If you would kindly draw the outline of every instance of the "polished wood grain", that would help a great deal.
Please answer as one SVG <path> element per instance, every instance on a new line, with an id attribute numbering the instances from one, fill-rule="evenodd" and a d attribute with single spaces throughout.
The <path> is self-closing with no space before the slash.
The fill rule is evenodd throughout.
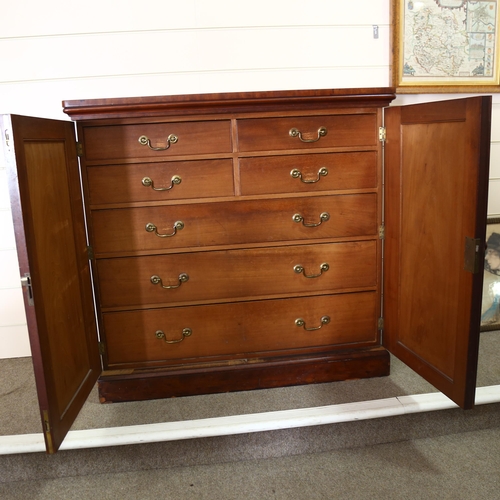
<path id="1" fill-rule="evenodd" d="M 102 161 L 112 159 L 139 158 L 158 158 L 189 154 L 201 154 L 228 153 L 232 152 L 231 135 L 231 125 L 229 120 L 219 121 L 170 122 L 149 124 L 149 123 L 118 126 L 84 127 L 84 134 L 85 153 L 87 161 L 97 160 Z M 141 144 L 138 139 L 142 136 L 149 138 L 153 147 L 168 149 L 156 151 L 147 146 Z M 167 140 L 172 133 L 178 138 L 177 142 L 169 144 Z"/>
<path id="2" fill-rule="evenodd" d="M 395 97 L 394 88 L 378 88 L 320 89 L 273 91 L 247 92 L 163 96 L 147 97 L 68 100 L 63 102 L 63 111 L 76 120 L 109 119 L 116 120 L 129 117 L 138 118 L 157 116 L 179 116 L 202 115 L 218 113 L 245 113 L 276 112 L 293 110 L 320 111 L 342 107 L 371 107 L 380 108 L 388 105 Z"/>
<path id="3" fill-rule="evenodd" d="M 165 369 L 174 365 L 187 372 L 192 361 L 209 368 L 216 357 L 224 366 L 252 352 L 268 352 L 267 356 L 302 355 L 301 362 L 332 344 L 361 349 L 377 342 L 376 308 L 380 295 L 380 243 L 378 239 L 381 201 L 379 194 L 380 146 L 377 127 L 381 120 L 380 105 L 393 97 L 387 94 L 356 99 L 351 91 L 307 91 L 295 92 L 182 97 L 113 101 L 114 111 L 106 101 L 79 103 L 69 112 L 103 113 L 104 120 L 83 121 L 79 126 L 85 149 L 84 187 L 91 204 L 87 207 L 93 249 L 96 257 L 95 276 L 98 306 L 106 348 L 104 367 L 119 366 Z M 343 327 L 338 340 L 290 340 L 277 312 L 306 300 L 311 311 L 334 291 L 346 294 L 335 296 L 343 325 L 350 321 L 354 329 Z M 180 355 L 164 358 L 150 349 L 161 341 L 143 337 L 143 323 L 153 317 L 174 320 L 177 315 L 205 328 L 204 344 L 194 344 L 192 336 L 175 345 Z M 179 141 L 163 152 L 143 151 L 135 136 L 159 137 L 168 133 L 179 135 Z M 146 175 L 168 182 L 173 174 L 182 176 L 182 183 L 166 193 L 143 189 L 142 178 Z M 273 386 L 275 373 L 270 361 L 258 368 L 261 386 Z M 314 184 L 289 176 L 292 168 L 300 168 L 308 181 L 324 166 L 329 172 Z M 370 298 L 369 315 L 356 317 L 354 297 Z M 253 324 L 247 315 L 250 308 L 265 315 Z M 110 324 L 111 318 L 131 318 L 127 327 Z M 327 126 L 327 135 L 314 142 L 318 127 Z M 163 238 L 145 230 L 148 223 L 154 224 Z M 151 282 L 151 276 L 158 276 L 170 290 Z M 201 378 L 194 394 L 208 391 Z M 293 127 L 300 129 L 303 141 L 289 133 Z M 310 279 L 293 271 L 300 264 Z M 328 212 L 330 219 L 318 224 L 323 212 Z M 327 261 L 330 270 L 321 274 L 320 266 Z M 379 372 L 386 361 L 383 355 L 377 362 Z M 184 228 L 173 231 L 175 222 L 182 221 Z M 292 218 L 298 213 L 302 218 L 308 227 Z M 178 281 L 182 272 L 190 276 L 186 282 Z M 110 184 L 118 187 L 108 194 Z M 277 335 L 267 336 L 271 327 Z"/>
<path id="4" fill-rule="evenodd" d="M 217 159 L 213 160 L 181 161 L 170 162 L 129 164 L 88 167 L 87 172 L 89 188 L 89 203 L 93 205 L 103 205 L 123 203 L 152 202 L 157 202 L 184 199 L 221 197 L 234 195 L 233 163 L 231 159 Z M 144 185 L 141 181 L 148 176 L 154 183 L 154 188 L 166 188 L 172 186 L 172 179 L 175 175 L 181 178 L 181 182 L 166 191 L 159 191 Z"/>
<path id="5" fill-rule="evenodd" d="M 378 336 L 377 327 L 378 308 L 376 291 L 278 300 L 253 301 L 230 304 L 219 304 L 178 308 L 137 310 L 118 313 L 107 313 L 103 315 L 104 334 L 108 348 L 108 368 L 149 366 L 152 362 L 158 365 L 169 363 L 191 363 L 204 359 L 206 363 L 230 358 L 236 360 L 248 357 L 270 357 L 280 351 L 284 355 L 287 350 L 292 354 L 294 349 L 312 349 L 326 346 L 344 348 L 351 345 L 364 346 L 376 343 Z M 168 344 L 154 335 L 157 330 L 162 330 L 168 340 L 180 340 L 184 328 L 190 328 L 193 334 L 176 344 Z M 321 318 L 326 315 L 330 317 L 330 323 L 315 331 L 307 331 L 295 324 L 295 319 L 304 318 L 307 329 L 321 326 Z"/>
<path id="6" fill-rule="evenodd" d="M 209 203 L 113 210 L 100 210 L 93 213 L 94 250 L 99 257 L 119 253 L 123 255 L 135 252 L 212 246 L 243 245 L 254 243 L 368 236 L 377 235 L 377 197 L 374 193 L 338 196 L 303 197 L 248 201 Z M 156 224 L 159 234 L 174 234 L 173 227 L 176 221 L 182 221 L 185 227 L 170 237 L 160 238 L 153 232 L 147 232 L 145 228 L 148 223 Z M 293 220 L 294 214 L 301 214 L 306 224 L 318 224 L 323 212 L 329 213 L 330 218 L 317 227 L 307 227 Z"/>
<path id="7" fill-rule="evenodd" d="M 205 394 L 209 394 L 270 388 L 385 376 L 389 374 L 390 361 L 389 354 L 384 348 L 376 347 L 367 349 L 336 351 L 325 351 L 320 354 L 291 355 L 260 359 L 246 360 L 200 365 L 188 365 L 181 368 L 173 367 L 167 370 L 150 372 L 137 370 L 135 373 L 111 372 L 99 380 L 98 384 L 101 403 L 132 401 L 197 395 L 202 387 Z"/>
<path id="8" fill-rule="evenodd" d="M 111 259 L 98 259 L 97 264 L 102 307 L 146 307 L 184 302 L 201 301 L 234 300 L 262 296 L 298 295 L 314 293 L 365 288 L 377 286 L 377 242 L 372 240 L 326 244 L 271 247 L 255 249 L 230 250 L 195 253 L 191 252 L 166 255 Z M 181 273 L 189 275 L 189 280 L 174 289 L 163 289 L 160 284 L 151 283 L 151 276 L 159 276 L 164 286 L 178 286 Z M 298 274 L 293 268 L 299 264 L 305 270 Z M 330 268 L 322 273 L 320 268 L 325 262 Z M 318 276 L 314 278 L 304 277 L 304 273 L 309 276 Z"/>
<path id="9" fill-rule="evenodd" d="M 367 114 L 344 114 L 325 116 L 301 116 L 282 118 L 241 119 L 237 121 L 239 148 L 243 152 L 259 150 L 310 149 L 355 146 L 375 146 L 378 140 L 377 117 L 376 112 Z M 291 136 L 290 131 L 294 128 L 301 132 L 304 140 Z M 327 134 L 318 138 L 318 130 L 324 126 L 327 130 Z"/>
<path id="10" fill-rule="evenodd" d="M 8 149 L 7 160 L 21 270 L 32 274 L 35 308 L 26 303 L 40 407 L 49 422 L 43 424 L 49 452 L 57 450 L 100 370 L 94 317 L 98 318 L 104 349 L 99 390 L 102 403 L 285 386 L 388 375 L 389 353 L 381 344 L 377 321 L 384 304 L 384 346 L 463 407 L 473 405 L 477 359 L 482 275 L 463 271 L 464 238 L 477 238 L 477 259 L 484 259 L 491 98 L 482 98 L 391 109 L 387 115 L 385 194 L 383 188 L 382 146 L 377 137 L 384 107 L 395 97 L 392 89 L 317 90 L 66 101 L 66 112 L 78 122 L 78 136 L 82 142 L 81 171 L 89 240 L 93 248 L 94 298 L 91 293 L 74 133 L 69 123 L 16 118 L 1 129 L 14 131 L 14 150 Z M 155 193 L 138 184 L 145 175 L 167 181 L 181 167 L 183 179 L 171 192 Z M 178 289 L 161 290 L 149 281 L 155 269 L 167 272 L 168 285 L 184 271 L 192 274 Z M 290 176 L 291 168 L 301 168 L 309 180 L 326 158 L 330 171 L 317 183 L 298 185 Z M 293 272 L 293 265 L 302 264 L 307 274 L 315 272 L 325 253 L 333 263 L 327 273 L 312 279 Z M 155 146 L 162 146 L 171 132 L 180 140 L 163 151 L 154 151 L 138 143 L 139 135 L 147 135 Z M 327 126 L 329 134 L 312 143 L 290 137 L 289 128 L 298 128 L 307 140 L 314 139 L 319 126 Z M 166 239 L 145 231 L 146 223 L 156 223 L 159 233 L 169 233 L 179 219 L 185 227 Z M 169 340 L 179 340 L 179 328 L 192 328 L 192 336 L 168 345 L 154 334 L 161 328 Z M 296 326 L 295 320 L 302 316 L 308 327 L 315 328 L 325 313 L 333 320 L 312 332 Z M 309 224 L 318 223 L 321 212 L 328 212 L 331 218 L 314 228 L 292 220 L 297 213 Z M 383 250 L 378 229 L 385 218 L 386 234 Z M 170 294 L 160 302 L 149 292 Z"/>
<path id="11" fill-rule="evenodd" d="M 378 301 L 380 276 L 378 230 L 380 222 L 378 125 L 382 103 L 393 99 L 390 89 L 381 93 L 365 92 L 359 100 L 355 91 L 319 91 L 181 96 L 120 101 L 92 101 L 68 104 L 68 114 L 101 118 L 79 123 L 79 135 L 84 139 L 83 177 L 91 239 L 96 260 L 95 273 L 98 313 L 103 326 L 115 314 L 137 314 L 124 346 L 139 340 L 141 310 L 178 311 L 207 326 L 210 311 L 224 311 L 223 330 L 213 327 L 210 343 L 218 354 L 188 354 L 208 368 L 214 355 L 224 364 L 236 359 L 241 348 L 258 351 L 269 326 L 255 327 L 255 342 L 247 338 L 241 345 L 240 330 L 249 326 L 240 319 L 234 326 L 235 311 L 244 311 L 257 297 L 270 324 L 272 308 L 304 300 L 319 301 L 333 292 L 350 292 L 335 299 L 340 304 L 354 300 L 354 293 L 369 293 L 371 314 L 350 321 L 364 324 L 348 341 L 346 328 L 342 341 L 360 349 L 377 342 L 375 305 Z M 111 329 L 103 365 L 118 362 L 130 367 L 153 362 L 157 368 L 184 364 L 183 358 L 129 360 L 141 348 L 136 344 L 120 362 L 119 329 Z M 322 345 L 290 344 L 282 334 L 284 344 L 269 348 L 277 355 L 291 349 L 306 363 L 307 350 L 322 351 Z M 137 140 L 140 134 L 148 136 L 156 147 L 169 132 L 178 135 L 179 141 L 163 151 L 144 150 Z M 182 183 L 168 191 L 156 192 L 141 185 L 144 175 L 168 184 L 173 174 L 182 177 Z M 289 175 L 299 160 L 306 181 L 324 165 L 330 170 L 318 183 L 305 183 Z M 328 127 L 328 134 L 313 143 L 290 137 L 289 128 L 298 127 L 304 140 L 313 139 L 319 125 Z M 293 271 L 293 265 L 302 264 L 307 275 L 319 274 L 321 265 L 331 259 L 330 270 L 312 279 Z M 165 289 L 151 283 L 151 276 L 158 275 L 166 286 L 178 285 L 181 272 L 190 277 L 177 288 Z M 263 386 L 273 384 L 274 369 L 258 367 Z M 297 213 L 307 225 L 316 225 L 325 211 L 331 217 L 314 228 L 292 220 Z M 145 230 L 149 222 L 155 225 L 163 238 Z M 184 228 L 173 231 L 175 222 L 182 221 Z M 377 362 L 379 367 L 387 362 L 383 355 Z M 206 392 L 202 382 L 196 392 Z M 190 345 L 185 339 L 181 351 Z"/>
<path id="12" fill-rule="evenodd" d="M 76 155 L 74 130 L 71 123 L 13 116 L 2 122 L 2 130 L 8 130 L 9 138 L 7 162 L 21 276 L 30 273 L 33 289 L 33 305 L 25 298 L 28 327 L 43 429 L 48 453 L 53 453 L 57 450 L 81 408 L 101 371 L 87 252 L 80 183 Z"/>
<path id="13" fill-rule="evenodd" d="M 384 342 L 391 351 L 461 406 L 466 408 L 473 406 L 479 335 L 479 318 L 482 272 L 473 274 L 466 269 L 464 263 L 465 238 L 478 238 L 477 259 L 482 263 L 484 259 L 484 234 L 486 211 L 489 144 L 482 139 L 489 136 L 491 109 L 491 96 L 389 109 L 386 115 L 388 137 L 386 147 L 386 242 L 385 261 L 386 271 L 385 310 L 386 324 Z"/>
<path id="14" fill-rule="evenodd" d="M 377 151 L 366 151 L 368 152 L 334 153 L 269 156 L 249 158 L 241 158 L 239 162 L 241 189 L 241 195 L 284 193 L 316 193 L 324 191 L 355 189 L 375 189 L 378 185 L 377 158 Z M 293 169 L 299 170 L 303 179 L 290 176 Z M 327 175 L 318 175 L 321 168 L 327 168 Z"/>

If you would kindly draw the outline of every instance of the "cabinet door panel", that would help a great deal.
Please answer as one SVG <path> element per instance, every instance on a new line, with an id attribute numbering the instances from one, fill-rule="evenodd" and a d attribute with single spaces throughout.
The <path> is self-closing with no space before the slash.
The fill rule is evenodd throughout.
<path id="1" fill-rule="evenodd" d="M 385 317 L 384 343 L 388 349 L 463 408 L 472 407 L 474 402 L 479 337 L 482 273 L 468 271 L 464 255 L 467 239 L 472 242 L 473 256 L 481 269 L 484 257 L 491 105 L 491 97 L 484 97 L 392 108 L 386 111 L 387 138 L 386 147 L 386 170 Z"/>
<path id="2" fill-rule="evenodd" d="M 38 395 L 47 451 L 51 454 L 57 450 L 93 387 L 101 370 L 91 292 L 89 265 L 87 254 L 82 202 L 73 123 L 14 116 L 2 119 L 11 198 L 21 276 L 30 275 L 32 289 L 25 292 L 25 305 Z"/>

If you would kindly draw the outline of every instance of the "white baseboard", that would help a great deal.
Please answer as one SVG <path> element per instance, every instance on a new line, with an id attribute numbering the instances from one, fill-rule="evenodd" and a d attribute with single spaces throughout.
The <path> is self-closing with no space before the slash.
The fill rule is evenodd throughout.
<path id="1" fill-rule="evenodd" d="M 68 450 L 138 444 L 231 435 L 338 423 L 458 408 L 457 405 L 441 393 L 431 393 L 335 405 L 213 418 L 108 428 L 70 431 L 61 446 L 60 450 Z M 0 436 L 0 454 L 10 454 L 40 452 L 45 452 L 43 433 L 9 436 Z M 477 388 L 475 404 L 480 405 L 500 402 L 500 385 Z"/>

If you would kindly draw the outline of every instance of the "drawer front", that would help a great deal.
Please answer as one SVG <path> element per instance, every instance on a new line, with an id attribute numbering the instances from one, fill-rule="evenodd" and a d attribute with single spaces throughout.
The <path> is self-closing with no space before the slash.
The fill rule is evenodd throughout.
<path id="1" fill-rule="evenodd" d="M 226 153 L 232 152 L 230 120 L 223 121 L 178 122 L 168 123 L 142 124 L 90 127 L 84 128 L 85 158 L 90 161 L 129 158 L 159 158 L 167 156 L 205 154 Z M 138 141 L 142 136 L 149 140 L 151 147 Z M 157 151 L 150 148 L 161 148 Z"/>
<path id="2" fill-rule="evenodd" d="M 283 118 L 242 119 L 238 121 L 238 132 L 239 150 L 243 152 L 292 149 L 308 149 L 357 146 L 375 146 L 378 140 L 377 117 L 375 113 L 323 116 L 302 116 Z M 322 135 L 321 130 L 326 130 L 326 135 Z"/>
<path id="3" fill-rule="evenodd" d="M 94 251 L 99 257 L 108 254 L 195 247 L 282 241 L 290 241 L 358 236 L 372 236 L 377 234 L 377 194 L 356 194 L 352 195 L 287 198 L 283 199 L 211 203 L 202 204 L 105 210 L 95 210 L 92 215 L 94 236 L 93 241 Z"/>
<path id="4" fill-rule="evenodd" d="M 377 188 L 377 152 L 355 152 L 349 153 L 313 154 L 241 158 L 240 163 L 240 171 L 241 193 L 245 195 L 283 193 L 317 192 L 333 190 Z"/>
<path id="5" fill-rule="evenodd" d="M 366 345 L 377 340 L 376 324 L 379 305 L 376 292 L 356 293 L 293 299 L 272 300 L 137 311 L 104 314 L 103 319 L 109 367 L 124 364 L 187 362 L 201 361 L 205 358 L 216 356 L 246 357 L 253 354 L 260 356 L 271 355 L 277 351 L 305 348 L 341 346 L 355 347 L 360 343 Z M 305 327 L 296 325 L 297 319 L 304 319 Z M 321 319 L 327 315 L 331 322 L 322 324 Z M 310 331 L 304 330 L 321 326 L 318 330 Z M 177 343 L 165 343 L 165 338 Z"/>
<path id="6" fill-rule="evenodd" d="M 161 201 L 207 197 L 233 196 L 234 192 L 233 167 L 231 159 L 221 159 L 219 160 L 209 160 L 151 163 L 131 164 L 112 166 L 97 166 L 87 168 L 90 204 L 106 204 L 151 201 Z"/>
<path id="7" fill-rule="evenodd" d="M 102 259 L 97 261 L 102 307 L 141 307 L 171 304 L 181 302 L 244 299 L 256 297 L 337 291 L 377 286 L 377 244 L 375 240 L 366 241 L 242 250 L 174 254 L 157 256 L 111 259 Z"/>

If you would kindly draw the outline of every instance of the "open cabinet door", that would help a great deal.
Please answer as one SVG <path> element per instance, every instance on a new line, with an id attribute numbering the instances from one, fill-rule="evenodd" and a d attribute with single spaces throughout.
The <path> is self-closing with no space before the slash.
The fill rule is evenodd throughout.
<path id="1" fill-rule="evenodd" d="M 385 113 L 386 136 L 385 153 L 384 341 L 388 350 L 464 409 L 474 406 L 480 324 L 488 184 L 491 111 L 491 97 L 487 96 L 389 108 Z"/>
<path id="2" fill-rule="evenodd" d="M 31 348 L 44 435 L 48 453 L 54 453 L 59 447 L 94 385 L 101 370 L 85 232 L 85 225 L 73 123 L 24 117 L 14 116 L 3 116 L 2 129 L 17 246 Z"/>

